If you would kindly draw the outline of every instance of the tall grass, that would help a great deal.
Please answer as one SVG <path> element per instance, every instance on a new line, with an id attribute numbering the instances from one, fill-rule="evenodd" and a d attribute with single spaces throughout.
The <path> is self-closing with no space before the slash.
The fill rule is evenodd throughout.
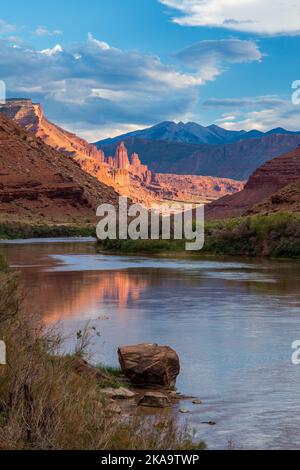
<path id="1" fill-rule="evenodd" d="M 300 214 L 287 212 L 274 213 L 276 214 L 250 216 L 208 223 L 206 227 L 204 251 L 223 254 L 238 255 L 279 257 L 296 258 L 300 258 Z"/>
<path id="2" fill-rule="evenodd" d="M 101 392 L 101 386 L 98 379 L 98 373 L 90 373 L 90 369 L 81 369 L 81 350 L 72 356 L 65 357 L 54 354 L 60 344 L 60 337 L 54 332 L 45 331 L 42 323 L 32 313 L 23 311 L 18 285 L 18 275 L 8 269 L 1 257 L 0 276 L 0 338 L 6 342 L 8 364 L 0 367 L 0 449 L 96 449 L 124 450 L 129 449 L 187 449 L 202 448 L 203 444 L 195 444 L 188 429 L 180 428 L 173 417 L 152 420 L 149 418 L 127 417 L 112 415 L 110 404 Z M 105 371 L 98 370 L 101 377 L 111 371 Z"/>

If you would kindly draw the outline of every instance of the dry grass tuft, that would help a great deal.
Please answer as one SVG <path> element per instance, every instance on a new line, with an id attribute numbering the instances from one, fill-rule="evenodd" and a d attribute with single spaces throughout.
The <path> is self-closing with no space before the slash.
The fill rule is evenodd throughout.
<path id="1" fill-rule="evenodd" d="M 8 269 L 2 259 L 0 274 L 0 338 L 6 342 L 8 364 L 0 367 L 0 449 L 96 449 L 124 450 L 129 449 L 188 449 L 203 448 L 203 444 L 194 444 L 187 429 L 179 429 L 175 419 L 152 420 L 146 417 L 138 419 L 112 416 L 107 403 L 101 393 L 101 386 L 94 374 L 79 374 L 78 361 L 82 353 L 82 347 L 86 345 L 86 337 L 81 338 L 81 345 L 74 356 L 63 357 L 53 355 L 60 343 L 60 338 L 54 333 L 46 332 L 38 319 L 21 308 L 21 300 L 18 291 L 18 275 Z M 107 376 L 107 370 L 102 373 Z"/>

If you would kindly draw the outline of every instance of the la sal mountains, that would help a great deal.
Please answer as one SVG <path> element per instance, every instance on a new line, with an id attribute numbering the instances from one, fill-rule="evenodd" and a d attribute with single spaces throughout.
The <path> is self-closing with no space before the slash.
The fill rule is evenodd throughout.
<path id="1" fill-rule="evenodd" d="M 300 135 L 300 132 L 293 132 L 279 127 L 264 133 L 258 130 L 244 131 L 234 131 L 225 129 L 216 125 L 203 126 L 194 122 L 183 123 L 183 122 L 176 123 L 172 121 L 165 121 L 144 130 L 139 130 L 124 134 L 118 137 L 103 140 L 98 143 L 107 144 L 115 143 L 128 138 L 132 137 L 140 139 L 172 142 L 196 144 L 209 144 L 213 145 L 231 143 L 249 139 L 258 138 L 269 135 L 275 134 Z"/>
<path id="2" fill-rule="evenodd" d="M 128 148 L 121 140 L 114 147 L 113 151 L 106 151 L 91 144 L 51 122 L 46 118 L 40 104 L 34 103 L 29 99 L 9 99 L 6 104 L 1 106 L 0 111 L 27 131 L 42 139 L 45 143 L 62 153 L 76 160 L 84 171 L 95 177 L 101 182 L 114 188 L 117 193 L 127 196 L 136 202 L 140 202 L 146 205 L 163 200 L 172 200 L 194 202 L 209 202 L 227 194 L 232 194 L 243 188 L 243 182 L 220 177 L 203 176 L 198 174 L 187 176 L 184 172 L 179 176 L 171 177 L 152 170 L 149 165 L 145 164 L 144 154 L 137 152 L 134 147 Z"/>
<path id="3" fill-rule="evenodd" d="M 230 131 L 214 125 L 205 127 L 195 123 L 185 123 L 164 122 L 152 127 L 95 143 L 107 153 L 113 153 L 118 143 L 123 140 L 130 153 L 134 150 L 143 156 L 143 160 L 153 172 L 210 176 L 243 180 L 247 180 L 256 169 L 267 161 L 292 150 L 300 144 L 300 132 L 293 132 L 280 128 L 273 129 L 265 133 L 257 130 L 247 131 Z"/>

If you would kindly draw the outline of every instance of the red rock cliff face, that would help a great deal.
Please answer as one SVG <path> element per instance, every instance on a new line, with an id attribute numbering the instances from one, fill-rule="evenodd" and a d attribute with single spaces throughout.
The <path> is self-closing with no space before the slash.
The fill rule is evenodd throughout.
<path id="1" fill-rule="evenodd" d="M 206 214 L 208 218 L 219 218 L 233 217 L 247 214 L 252 212 L 252 210 L 256 205 L 261 203 L 283 188 L 300 179 L 300 146 L 293 151 L 269 161 L 256 170 L 250 178 L 243 191 L 231 196 L 226 196 L 211 204 L 206 209 Z"/>
<path id="2" fill-rule="evenodd" d="M 115 164 L 116 168 L 120 169 L 124 169 L 129 170 L 130 164 L 129 162 L 127 150 L 123 141 L 117 146 L 115 160 Z"/>
<path id="3" fill-rule="evenodd" d="M 34 133 L 36 137 L 40 137 L 44 142 L 56 149 L 72 156 L 77 156 L 82 158 L 87 157 L 91 157 L 100 162 L 104 162 L 104 154 L 102 150 L 98 150 L 95 146 L 90 144 L 77 136 L 55 125 L 46 119 L 40 104 L 35 104 L 30 100 L 17 100 L 8 100 L 6 104 L 0 107 L 0 111 L 10 118 L 15 120 L 19 125 L 27 131 Z"/>
<path id="4" fill-rule="evenodd" d="M 88 219 L 94 220 L 96 208 L 102 203 L 107 202 L 117 205 L 118 201 L 118 196 L 112 188 L 106 186 L 84 172 L 72 158 L 62 154 L 44 144 L 42 140 L 35 137 L 22 129 L 4 115 L 0 115 L 0 198 L 1 218 L 7 220 L 33 222 L 47 221 L 53 223 L 83 223 Z"/>

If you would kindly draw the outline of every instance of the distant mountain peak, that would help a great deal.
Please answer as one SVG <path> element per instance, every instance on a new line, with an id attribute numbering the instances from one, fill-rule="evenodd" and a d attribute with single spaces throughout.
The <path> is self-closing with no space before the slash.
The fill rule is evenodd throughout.
<path id="1" fill-rule="evenodd" d="M 204 126 L 194 122 L 190 121 L 186 123 L 182 121 L 177 122 L 171 121 L 163 121 L 151 127 L 141 130 L 135 131 L 113 138 L 104 140 L 97 143 L 97 145 L 106 144 L 112 144 L 127 138 L 138 138 L 143 140 L 173 142 L 202 145 L 200 144 L 219 145 L 233 143 L 243 140 L 258 138 L 272 134 L 290 134 L 299 135 L 300 132 L 292 132 L 280 127 L 265 132 L 255 129 L 249 131 L 241 130 L 228 130 L 216 124 L 212 124 L 208 126 Z"/>

